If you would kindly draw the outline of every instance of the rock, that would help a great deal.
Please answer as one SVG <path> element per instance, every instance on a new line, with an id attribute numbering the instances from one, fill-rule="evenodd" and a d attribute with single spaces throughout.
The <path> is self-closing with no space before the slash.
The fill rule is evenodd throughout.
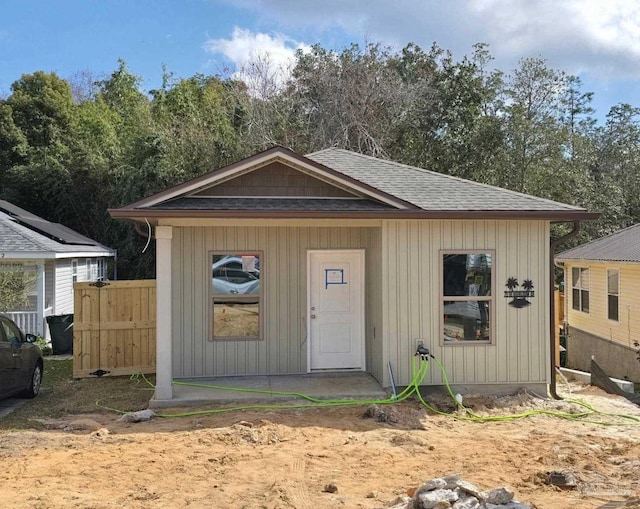
<path id="1" fill-rule="evenodd" d="M 412 501 L 410 497 L 402 495 L 398 497 L 389 503 L 387 506 L 390 509 L 407 509 L 411 507 Z"/>
<path id="2" fill-rule="evenodd" d="M 484 509 L 532 509 L 532 506 L 513 501 L 506 504 L 501 505 L 497 505 L 488 503 L 481 507 Z"/>
<path id="3" fill-rule="evenodd" d="M 473 496 L 483 501 L 485 500 L 480 490 L 474 485 L 463 480 L 458 480 L 456 483 L 456 487 L 463 492 Z"/>
<path id="4" fill-rule="evenodd" d="M 476 497 L 469 495 L 463 495 L 453 505 L 453 509 L 480 509 L 481 505 L 480 501 Z"/>
<path id="5" fill-rule="evenodd" d="M 460 479 L 460 474 L 451 474 L 447 475 L 442 477 L 442 478 L 446 483 L 446 489 L 454 489 L 458 486 L 458 482 L 460 482 L 461 478 Z"/>
<path id="6" fill-rule="evenodd" d="M 379 422 L 386 422 L 397 423 L 399 419 L 396 413 L 391 409 L 387 411 L 381 410 L 379 406 L 375 404 L 373 404 L 366 408 L 362 416 L 364 418 L 373 418 Z"/>
<path id="7" fill-rule="evenodd" d="M 147 409 L 141 411 L 126 413 L 119 418 L 118 420 L 122 422 L 134 422 L 132 423 L 139 422 L 148 421 L 157 415 L 153 410 Z"/>
<path id="8" fill-rule="evenodd" d="M 77 419 L 70 422 L 64 427 L 64 431 L 76 431 L 80 430 L 85 431 L 96 431 L 104 427 L 99 423 L 91 419 L 85 418 L 80 418 L 82 419 Z"/>
<path id="9" fill-rule="evenodd" d="M 458 496 L 453 490 L 439 489 L 434 489 L 436 490 L 422 492 L 418 491 L 414 497 L 413 504 L 414 509 L 434 509 L 440 501 L 449 503 L 449 506 L 443 506 L 446 507 L 450 507 L 452 502 L 458 501 Z M 438 507 L 443 508 L 442 504 Z"/>
<path id="10" fill-rule="evenodd" d="M 485 500 L 489 503 L 499 505 L 503 505 L 508 503 L 512 501 L 514 497 L 514 493 L 505 487 L 499 487 L 501 488 L 496 488 L 485 493 L 484 492 Z"/>
<path id="11" fill-rule="evenodd" d="M 109 430 L 106 428 L 101 428 L 91 433 L 92 436 L 101 437 L 102 437 L 106 436 L 110 434 Z"/>
<path id="12" fill-rule="evenodd" d="M 377 492 L 373 491 L 368 493 L 367 492 L 366 498 L 375 499 L 376 499 L 378 495 Z"/>
<path id="13" fill-rule="evenodd" d="M 448 484 L 447 481 L 441 478 L 435 478 L 429 481 L 428 481 L 420 486 L 413 497 L 422 492 L 426 492 L 431 491 L 438 489 L 448 488 Z"/>
<path id="14" fill-rule="evenodd" d="M 362 417 L 365 418 L 374 418 L 380 411 L 379 407 L 375 404 L 371 404 L 373 405 L 368 406 L 365 410 Z"/>
<path id="15" fill-rule="evenodd" d="M 575 488 L 577 485 L 575 478 L 571 473 L 567 472 L 552 471 L 547 473 L 547 484 L 555 485 L 562 488 L 571 489 Z"/>
<path id="16" fill-rule="evenodd" d="M 338 490 L 338 488 L 336 484 L 334 483 L 330 483 L 326 485 L 325 486 L 323 491 L 329 493 L 336 493 Z"/>

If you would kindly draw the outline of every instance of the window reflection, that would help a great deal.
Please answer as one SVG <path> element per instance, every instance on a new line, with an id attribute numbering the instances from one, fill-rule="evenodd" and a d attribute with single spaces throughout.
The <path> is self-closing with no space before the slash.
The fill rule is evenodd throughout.
<path id="1" fill-rule="evenodd" d="M 260 254 L 212 254 L 212 284 L 213 306 L 213 335 L 214 339 L 240 338 L 245 339 L 260 339 L 260 302 L 261 298 L 260 283 Z"/>

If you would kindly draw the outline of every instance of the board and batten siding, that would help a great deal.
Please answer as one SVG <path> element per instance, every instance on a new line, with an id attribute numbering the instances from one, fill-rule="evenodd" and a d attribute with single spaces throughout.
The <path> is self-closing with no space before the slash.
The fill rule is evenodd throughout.
<path id="1" fill-rule="evenodd" d="M 567 310 L 566 316 L 570 329 L 575 328 L 628 347 L 633 347 L 633 342 L 640 339 L 640 296 L 640 264 L 615 262 L 575 261 L 569 261 L 564 264 L 566 269 L 565 284 L 565 295 Z M 589 268 L 589 312 L 587 313 L 573 309 L 572 272 L 573 267 Z M 619 269 L 619 321 L 608 319 L 607 269 Z"/>
<path id="2" fill-rule="evenodd" d="M 380 228 L 368 227 L 233 226 L 182 226 L 173 228 L 172 251 L 173 281 L 173 376 L 177 378 L 234 375 L 291 374 L 307 372 L 307 281 L 306 252 L 310 249 L 365 249 L 367 295 L 380 293 L 380 257 L 370 253 L 372 247 L 381 245 Z M 249 252 L 261 252 L 261 268 L 263 340 L 209 340 L 209 287 L 211 283 L 210 251 Z M 376 352 L 381 356 L 381 351 L 372 346 L 372 333 L 381 334 L 380 300 L 368 297 L 365 315 L 368 371 L 380 379 L 382 372 L 381 358 L 375 359 Z"/>
<path id="3" fill-rule="evenodd" d="M 549 267 L 548 222 L 542 221 L 453 220 L 405 221 L 383 221 L 382 236 L 382 303 L 384 330 L 384 367 L 390 361 L 398 385 L 405 386 L 411 382 L 418 339 L 422 339 L 433 355 L 442 361 L 451 384 L 543 384 L 549 382 Z M 492 250 L 495 254 L 493 265 L 495 276 L 493 324 L 493 345 L 441 345 L 440 334 L 441 294 L 440 271 L 441 250 Z M 508 306 L 509 299 L 504 298 L 505 283 L 509 277 L 516 277 L 521 284 L 526 278 L 533 281 L 535 294 L 530 306 L 520 309 Z M 432 361 L 424 385 L 440 385 L 444 383 L 441 371 Z M 385 370 L 383 386 L 390 386 L 390 378 Z"/>

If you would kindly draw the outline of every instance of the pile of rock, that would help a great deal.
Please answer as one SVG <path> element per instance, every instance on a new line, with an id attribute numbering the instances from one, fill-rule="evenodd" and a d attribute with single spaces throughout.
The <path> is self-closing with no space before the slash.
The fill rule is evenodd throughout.
<path id="1" fill-rule="evenodd" d="M 406 496 L 397 498 L 386 507 L 393 509 L 445 509 L 449 508 L 456 509 L 531 509 L 531 506 L 520 503 L 514 500 L 514 493 L 505 487 L 501 487 L 486 491 L 481 491 L 475 486 L 461 479 L 459 475 L 451 475 L 432 479 L 420 486 L 411 497 Z"/>

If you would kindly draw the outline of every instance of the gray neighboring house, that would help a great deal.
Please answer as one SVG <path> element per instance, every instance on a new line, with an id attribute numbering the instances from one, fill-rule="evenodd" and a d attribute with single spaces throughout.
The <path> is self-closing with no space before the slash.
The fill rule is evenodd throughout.
<path id="1" fill-rule="evenodd" d="M 568 328 L 567 347 L 567 367 L 590 371 L 592 355 L 609 376 L 629 379 L 640 384 L 640 363 L 637 358 L 635 342 L 640 342 L 640 223 L 559 254 L 556 258 L 557 262 L 564 267 L 566 319 Z"/>
<path id="2" fill-rule="evenodd" d="M 335 371 L 369 372 L 384 388 L 392 386 L 391 372 L 398 386 L 410 385 L 417 346 L 423 343 L 443 364 L 456 391 L 512 392 L 524 386 L 546 395 L 548 383 L 553 385 L 551 341 L 552 259 L 549 228 L 552 221 L 578 222 L 599 216 L 584 209 L 335 148 L 302 156 L 284 148 L 275 147 L 111 212 L 112 216 L 154 229 L 157 258 L 156 401 L 173 400 L 172 380 L 239 375 L 313 374 Z M 443 386 L 443 375 L 434 363 L 423 385 Z"/>
<path id="3" fill-rule="evenodd" d="M 24 331 L 48 337 L 49 332 L 45 322 L 45 317 L 51 315 L 71 314 L 74 310 L 73 282 L 92 281 L 105 278 L 107 274 L 107 259 L 115 257 L 115 251 L 60 224 L 49 222 L 4 200 L 0 200 L 0 270 L 5 266 L 19 267 L 34 274 L 35 286 L 32 290 L 28 304 L 18 309 L 11 310 L 7 313 Z"/>

